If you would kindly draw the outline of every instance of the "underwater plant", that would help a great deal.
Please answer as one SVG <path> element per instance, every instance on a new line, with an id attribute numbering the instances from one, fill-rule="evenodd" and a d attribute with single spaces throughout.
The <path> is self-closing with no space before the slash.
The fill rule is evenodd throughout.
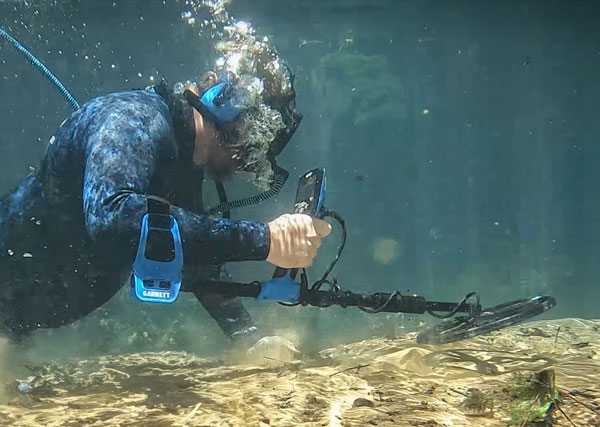
<path id="1" fill-rule="evenodd" d="M 521 374 L 515 374 L 509 387 L 508 391 L 511 401 L 511 406 L 509 411 L 510 417 L 510 425 L 524 425 L 527 423 L 545 422 L 550 425 L 553 412 L 557 407 L 561 400 L 559 392 L 555 382 L 555 373 L 553 369 L 547 369 L 537 373 Z"/>

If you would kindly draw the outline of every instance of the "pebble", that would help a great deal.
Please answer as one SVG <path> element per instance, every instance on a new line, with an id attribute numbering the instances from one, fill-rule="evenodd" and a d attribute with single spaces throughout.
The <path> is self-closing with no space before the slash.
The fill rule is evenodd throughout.
<path id="1" fill-rule="evenodd" d="M 358 407 L 374 407 L 374 403 L 370 400 L 365 398 L 358 398 L 356 399 L 355 399 L 352 405 L 353 408 Z"/>

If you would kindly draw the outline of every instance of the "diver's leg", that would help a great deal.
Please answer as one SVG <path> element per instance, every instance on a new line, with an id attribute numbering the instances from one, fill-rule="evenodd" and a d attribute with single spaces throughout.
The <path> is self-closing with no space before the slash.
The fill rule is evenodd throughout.
<path id="1" fill-rule="evenodd" d="M 230 338 L 235 340 L 253 337 L 260 338 L 257 327 L 254 324 L 250 316 L 244 307 L 240 299 L 236 297 L 225 297 L 220 295 L 195 293 L 198 299 L 209 313 L 216 321 L 225 334 Z"/>
<path id="2" fill-rule="evenodd" d="M 193 291 L 197 298 L 205 308 L 211 316 L 215 319 L 219 326 L 228 337 L 234 340 L 243 340 L 251 338 L 257 340 L 262 337 L 262 335 L 252 320 L 249 314 L 238 297 L 227 297 L 215 294 L 207 294 L 200 292 L 197 288 L 201 286 L 193 287 Z M 226 281 L 231 280 L 231 277 L 222 265 L 221 268 L 217 268 L 215 272 L 219 280 Z"/>

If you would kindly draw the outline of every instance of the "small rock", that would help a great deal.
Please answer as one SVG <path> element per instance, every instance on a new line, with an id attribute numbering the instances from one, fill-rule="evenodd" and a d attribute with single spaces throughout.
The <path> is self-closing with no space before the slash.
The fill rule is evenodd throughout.
<path id="1" fill-rule="evenodd" d="M 352 405 L 353 408 L 358 407 L 374 407 L 374 403 L 368 399 L 364 398 L 358 398 L 356 399 L 355 399 Z"/>
<path id="2" fill-rule="evenodd" d="M 33 388 L 32 382 L 37 378 L 34 376 L 30 376 L 25 380 L 21 380 L 17 379 L 18 385 L 17 387 L 19 391 L 23 393 L 27 393 L 34 389 Z"/>
<path id="3" fill-rule="evenodd" d="M 26 393 L 32 390 L 32 388 L 30 384 L 26 382 L 22 381 L 24 382 L 20 382 L 18 386 L 18 390 L 21 392 Z"/>

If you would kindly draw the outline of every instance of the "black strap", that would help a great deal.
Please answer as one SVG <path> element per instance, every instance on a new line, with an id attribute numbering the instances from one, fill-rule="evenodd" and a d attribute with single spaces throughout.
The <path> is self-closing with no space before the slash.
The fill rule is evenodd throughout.
<path id="1" fill-rule="evenodd" d="M 220 203 L 222 205 L 227 203 L 228 202 L 226 193 L 223 184 L 219 182 L 215 182 L 217 192 L 219 197 Z M 230 210 L 226 210 L 222 212 L 222 217 L 228 220 L 231 216 L 231 212 Z"/>
<path id="2" fill-rule="evenodd" d="M 146 196 L 148 213 L 153 214 L 170 215 L 172 210 L 172 206 L 169 201 L 160 197 L 156 196 Z"/>
<path id="3" fill-rule="evenodd" d="M 190 105 L 198 111 L 203 117 L 208 119 L 214 124 L 217 129 L 221 129 L 225 126 L 218 118 L 217 116 L 210 111 L 208 109 L 201 101 L 201 98 L 193 92 L 188 89 L 184 90 L 184 96 L 188 103 Z"/>

